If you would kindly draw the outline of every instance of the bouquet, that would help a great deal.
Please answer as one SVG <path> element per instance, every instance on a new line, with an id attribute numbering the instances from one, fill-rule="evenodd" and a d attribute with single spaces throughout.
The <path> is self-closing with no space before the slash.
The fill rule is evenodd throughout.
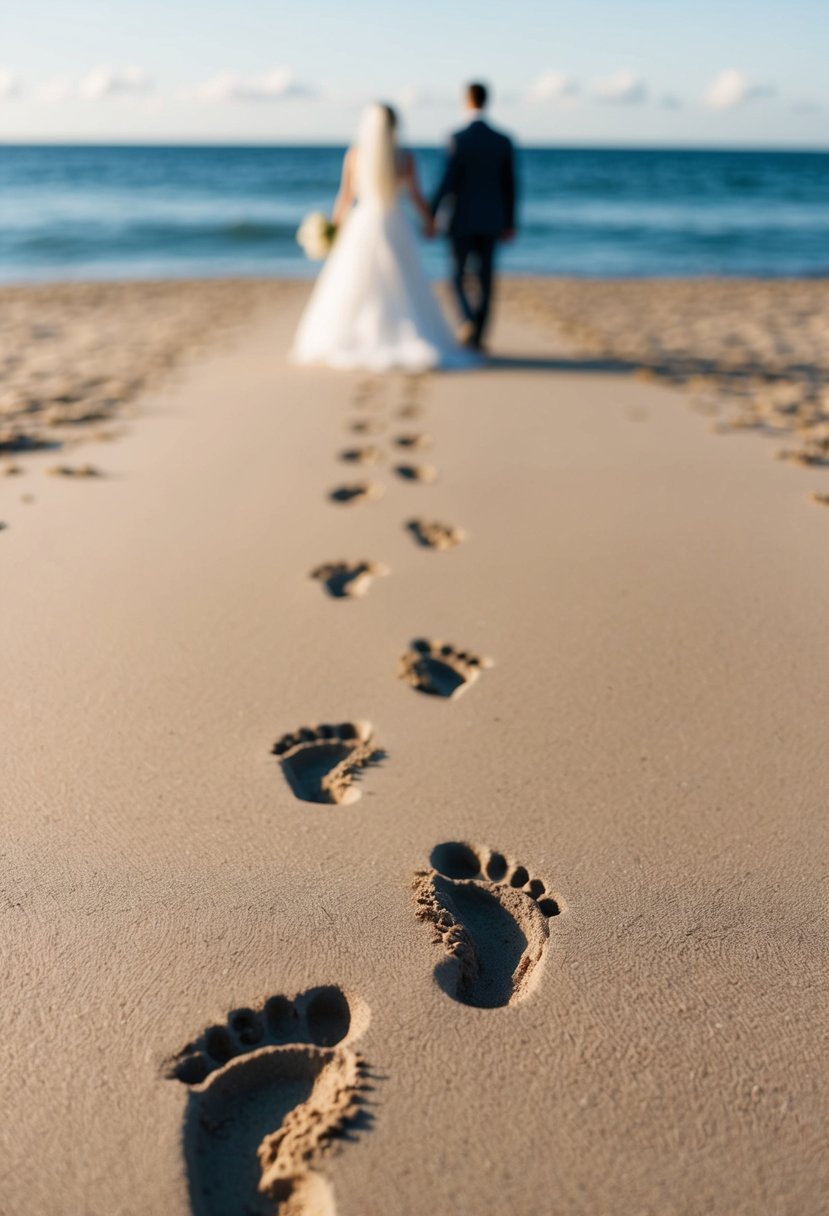
<path id="1" fill-rule="evenodd" d="M 313 261 L 323 261 L 330 252 L 336 236 L 337 228 L 322 212 L 315 212 L 306 217 L 297 231 L 296 238 L 306 257 Z"/>

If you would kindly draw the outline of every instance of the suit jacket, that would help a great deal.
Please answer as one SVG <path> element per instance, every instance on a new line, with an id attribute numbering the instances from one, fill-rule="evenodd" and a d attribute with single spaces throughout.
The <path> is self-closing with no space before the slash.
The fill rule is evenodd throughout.
<path id="1" fill-rule="evenodd" d="M 482 119 L 474 119 L 468 127 L 454 135 L 450 144 L 447 162 L 442 180 L 432 202 L 432 211 L 435 215 L 445 199 L 451 199 L 450 235 L 454 237 L 479 236 L 495 236 L 515 227 L 516 188 L 513 144 L 507 136 L 493 129 Z"/>

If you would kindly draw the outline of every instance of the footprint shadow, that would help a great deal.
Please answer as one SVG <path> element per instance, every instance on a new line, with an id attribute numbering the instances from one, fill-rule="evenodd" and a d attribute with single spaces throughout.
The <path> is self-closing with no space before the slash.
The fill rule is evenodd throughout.
<path id="1" fill-rule="evenodd" d="M 513 977 L 527 948 L 528 939 L 513 916 L 488 889 L 475 885 L 462 886 L 437 875 L 434 880 L 435 891 L 444 908 L 450 910 L 475 942 L 487 943 L 487 949 L 478 951 L 478 963 L 474 983 L 458 981 L 457 969 L 451 960 L 446 960 L 435 968 L 434 975 L 437 983 L 447 995 L 482 1008 L 495 1008 L 507 1005 L 512 998 L 514 990 Z"/>
<path id="2" fill-rule="evenodd" d="M 275 1200 L 259 1190 L 261 1171 L 258 1155 L 259 1146 L 274 1129 L 281 1126 L 291 1111 L 308 1102 L 325 1061 L 323 1054 L 300 1049 L 287 1049 L 271 1053 L 265 1048 L 240 1061 L 231 1071 L 220 1075 L 202 1092 L 189 1094 L 184 1126 L 184 1151 L 192 1216 L 226 1216 L 236 1212 L 251 1216 L 275 1216 Z"/>

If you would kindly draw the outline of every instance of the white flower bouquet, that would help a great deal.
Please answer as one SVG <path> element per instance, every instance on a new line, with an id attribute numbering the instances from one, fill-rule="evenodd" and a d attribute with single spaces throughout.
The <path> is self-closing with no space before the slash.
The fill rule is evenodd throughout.
<path id="1" fill-rule="evenodd" d="M 313 261 L 323 261 L 331 251 L 336 236 L 337 228 L 322 212 L 315 212 L 305 218 L 297 231 L 296 238 L 306 257 Z"/>

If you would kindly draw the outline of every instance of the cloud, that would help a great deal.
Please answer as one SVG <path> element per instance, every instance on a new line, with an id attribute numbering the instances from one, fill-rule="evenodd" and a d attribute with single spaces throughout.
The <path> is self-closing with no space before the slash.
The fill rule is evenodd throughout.
<path id="1" fill-rule="evenodd" d="M 659 104 L 662 108 L 670 110 L 676 110 L 682 108 L 682 100 L 674 94 L 663 94 L 659 100 Z"/>
<path id="2" fill-rule="evenodd" d="M 37 89 L 36 97 L 45 104 L 58 104 L 78 99 L 96 101 L 125 96 L 141 96 L 148 93 L 152 86 L 151 80 L 143 70 L 135 67 L 115 68 L 97 67 L 76 82 L 65 76 L 52 77 Z"/>
<path id="3" fill-rule="evenodd" d="M 749 102 L 771 96 L 774 91 L 771 86 L 752 82 L 738 69 L 725 69 L 720 71 L 711 83 L 703 98 L 705 105 L 714 110 L 726 110 L 736 108 Z"/>
<path id="4" fill-rule="evenodd" d="M 107 67 L 98 67 L 89 72 L 80 82 L 78 90 L 80 96 L 89 100 L 96 100 L 126 95 L 144 94 L 152 87 L 149 78 L 144 71 L 136 67 L 131 66 L 120 69 Z"/>
<path id="5" fill-rule="evenodd" d="M 40 101 L 49 104 L 57 104 L 68 100 L 73 94 L 73 88 L 71 82 L 65 77 L 53 77 L 37 89 L 37 96 Z"/>
<path id="6" fill-rule="evenodd" d="M 10 99 L 19 95 L 21 90 L 19 82 L 17 78 L 4 68 L 0 67 L 0 100 Z"/>
<path id="7" fill-rule="evenodd" d="M 578 91 L 578 85 L 572 78 L 557 70 L 551 69 L 541 74 L 531 85 L 526 95 L 528 101 L 539 103 L 563 101 L 575 95 Z"/>
<path id="8" fill-rule="evenodd" d="M 204 83 L 197 91 L 197 95 L 200 100 L 208 102 L 228 102 L 273 101 L 304 96 L 313 96 L 313 90 L 297 81 L 291 69 L 284 67 L 279 67 L 259 77 L 243 78 L 229 72 L 225 72 Z"/>
<path id="9" fill-rule="evenodd" d="M 639 104 L 645 101 L 647 96 L 647 88 L 642 79 L 632 72 L 626 69 L 620 69 L 609 77 L 595 83 L 593 91 L 595 96 L 602 101 L 612 104 Z"/>
<path id="10" fill-rule="evenodd" d="M 410 86 L 401 90 L 397 95 L 396 100 L 403 109 L 427 109 L 453 107 L 458 107 L 458 96 L 447 92 L 437 92 L 421 89 L 414 86 Z"/>

